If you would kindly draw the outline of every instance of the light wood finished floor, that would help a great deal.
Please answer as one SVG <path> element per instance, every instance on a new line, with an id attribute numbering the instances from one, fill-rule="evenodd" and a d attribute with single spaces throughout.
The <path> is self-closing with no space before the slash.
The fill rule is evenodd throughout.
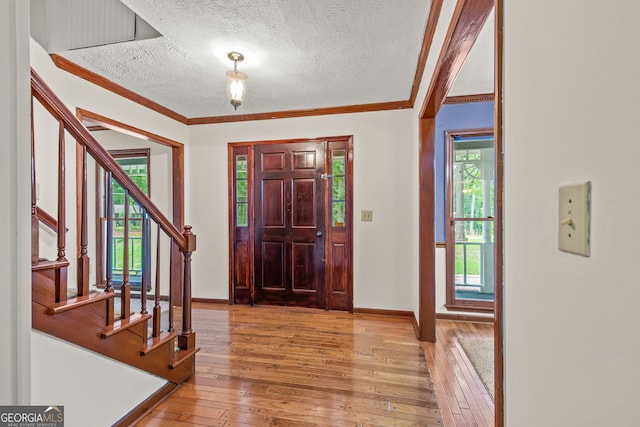
<path id="1" fill-rule="evenodd" d="M 437 369 L 452 369 L 452 363 L 442 364 L 441 357 L 448 357 L 446 347 L 424 345 L 417 341 L 409 319 L 286 307 L 256 307 L 209 304 L 194 304 L 193 325 L 201 351 L 197 356 L 196 374 L 186 383 L 139 422 L 138 426 L 297 426 L 436 426 L 448 425 L 485 425 L 485 413 L 477 416 L 483 423 L 451 424 L 449 420 L 470 422 L 474 417 L 456 418 L 458 408 L 466 408 L 465 404 L 451 405 L 446 399 L 446 387 L 433 382 L 427 370 L 427 361 Z M 435 375 L 432 367 L 432 375 L 442 383 L 451 376 L 446 373 Z M 437 401 L 444 399 L 447 414 L 440 414 Z M 450 331 L 443 334 L 444 339 L 455 335 Z M 461 323 L 465 331 L 470 329 L 462 322 L 450 322 L 456 324 Z M 476 405 L 470 405 L 469 412 L 478 409 Z M 436 398 L 438 387 L 443 395 Z"/>
<path id="2" fill-rule="evenodd" d="M 407 319 L 285 307 L 256 307 L 194 304 L 193 325 L 201 351 L 197 356 L 197 372 L 191 379 L 157 407 L 137 425 L 144 426 L 162 425 L 257 426 L 443 426 L 421 343 L 415 339 L 413 327 Z"/>
<path id="3" fill-rule="evenodd" d="M 494 427 L 494 404 L 458 341 L 460 337 L 480 338 L 493 340 L 493 324 L 444 320 L 438 320 L 436 333 L 437 337 L 437 343 L 423 343 L 425 353 L 444 422 L 447 427 L 462 427 L 466 426 L 489 427 Z"/>

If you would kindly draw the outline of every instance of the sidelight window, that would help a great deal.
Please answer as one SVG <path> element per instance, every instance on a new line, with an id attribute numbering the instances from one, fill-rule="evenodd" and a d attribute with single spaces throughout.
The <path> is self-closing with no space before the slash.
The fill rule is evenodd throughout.
<path id="1" fill-rule="evenodd" d="M 236 168 L 235 178 L 236 200 L 235 199 L 236 211 L 236 227 L 244 227 L 248 226 L 248 156 L 246 155 L 237 155 L 235 159 L 235 170 Z"/>
<path id="2" fill-rule="evenodd" d="M 332 225 L 335 227 L 345 227 L 346 207 L 346 175 L 345 171 L 346 159 L 346 154 L 345 150 L 333 150 L 331 154 L 332 173 L 333 177 L 332 182 Z"/>

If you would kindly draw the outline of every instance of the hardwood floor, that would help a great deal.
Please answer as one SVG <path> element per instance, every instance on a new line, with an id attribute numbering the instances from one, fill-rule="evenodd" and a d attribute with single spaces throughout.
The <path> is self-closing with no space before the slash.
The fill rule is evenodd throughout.
<path id="1" fill-rule="evenodd" d="M 494 404 L 481 381 L 457 340 L 463 337 L 493 339 L 493 324 L 446 320 L 437 319 L 437 343 L 423 343 L 425 353 L 438 400 L 441 413 L 446 426 L 457 427 L 465 426 L 490 427 L 494 426 Z"/>
<path id="2" fill-rule="evenodd" d="M 423 344 L 416 340 L 411 322 L 406 318 L 284 307 L 252 307 L 194 303 L 193 325 L 201 351 L 197 354 L 196 374 L 137 424 L 144 426 L 287 426 L 442 426 L 444 418 L 447 426 L 484 425 L 489 414 L 482 412 L 475 398 L 471 404 L 467 389 L 450 388 L 451 376 L 461 374 L 465 384 L 471 376 L 461 354 L 455 355 L 455 345 L 445 344 L 446 340 L 454 340 L 457 328 L 463 333 L 478 334 L 485 333 L 465 322 L 439 321 L 438 334 L 442 323 L 446 323 L 438 344 Z M 447 390 L 455 397 L 460 397 L 456 407 L 446 397 Z M 441 414 L 437 404 L 444 397 L 446 413 Z M 438 381 L 431 381 L 427 369 L 427 360 L 433 376 Z M 434 390 L 444 394 L 437 398 Z M 473 424 L 475 418 L 483 421 Z"/>

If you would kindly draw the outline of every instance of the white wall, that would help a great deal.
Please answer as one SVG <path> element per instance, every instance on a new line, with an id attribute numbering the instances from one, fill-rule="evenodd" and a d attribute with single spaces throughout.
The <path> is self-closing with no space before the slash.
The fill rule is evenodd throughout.
<path id="1" fill-rule="evenodd" d="M 446 301 L 446 248 L 435 248 L 435 271 L 436 293 L 436 313 L 449 313 L 449 310 L 445 307 Z"/>
<path id="2" fill-rule="evenodd" d="M 187 170 L 191 181 L 187 219 L 198 238 L 198 248 L 193 257 L 193 296 L 205 298 L 228 298 L 228 223 L 227 144 L 231 142 L 303 138 L 344 135 L 354 135 L 354 307 L 402 310 L 412 310 L 414 306 L 414 292 L 417 285 L 417 170 L 415 120 L 412 110 L 391 111 L 195 126 L 189 128 L 189 147 L 191 156 Z M 359 221 L 361 210 L 373 210 L 373 223 Z"/>
<path id="3" fill-rule="evenodd" d="M 505 20 L 504 43 L 505 239 L 505 328 L 506 426 L 637 426 L 640 419 L 638 400 L 640 335 L 640 285 L 637 272 L 640 232 L 633 219 L 640 206 L 637 188 L 640 152 L 637 135 L 640 58 L 638 52 L 640 3 L 631 1 L 587 2 L 546 0 L 534 1 L 504 1 Z M 587 180 L 592 181 L 591 257 L 586 258 L 561 252 L 557 250 L 558 210 L 558 186 Z"/>
<path id="4" fill-rule="evenodd" d="M 3 225 L 0 235 L 0 270 L 3 278 L 0 288 L 2 295 L 0 299 L 0 362 L 0 405 L 28 403 L 30 391 L 30 331 L 31 327 L 30 256 L 30 159 L 29 65 L 28 49 L 29 43 L 29 3 L 18 0 L 0 1 L 0 55 L 3 59 L 0 63 L 0 140 L 2 144 L 2 154 L 0 158 L 0 179 L 3 184 L 0 190 L 3 202 L 0 211 L 0 221 Z"/>
<path id="5" fill-rule="evenodd" d="M 65 410 L 65 427 L 105 427 L 110 426 L 168 382 L 163 379 L 105 357 L 38 331 L 32 333 L 32 351 L 34 355 L 32 363 L 32 395 L 30 405 L 63 405 Z M 35 357 L 38 353 L 47 357 Z"/>

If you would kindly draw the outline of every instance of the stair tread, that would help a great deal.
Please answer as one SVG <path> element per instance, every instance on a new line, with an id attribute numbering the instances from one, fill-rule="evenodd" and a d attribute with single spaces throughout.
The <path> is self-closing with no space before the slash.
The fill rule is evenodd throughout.
<path id="1" fill-rule="evenodd" d="M 113 292 L 104 293 L 106 292 L 93 292 L 88 295 L 69 298 L 66 301 L 58 303 L 47 308 L 47 314 L 53 315 L 57 314 L 81 307 L 90 304 L 115 297 Z"/>
<path id="2" fill-rule="evenodd" d="M 36 264 L 32 264 L 32 271 L 37 271 L 49 269 L 56 269 L 70 266 L 68 260 L 60 261 L 55 260 L 53 261 L 45 259 L 40 259 Z"/>
<path id="3" fill-rule="evenodd" d="M 178 331 L 173 331 L 171 332 L 162 332 L 159 336 L 148 339 L 146 345 L 144 345 L 140 353 L 143 355 L 147 354 L 156 349 L 160 347 L 167 342 L 173 339 L 178 335 Z"/>
<path id="4" fill-rule="evenodd" d="M 129 318 L 117 320 L 113 325 L 108 327 L 100 333 L 101 338 L 107 338 L 117 333 L 128 329 L 138 324 L 151 318 L 151 314 L 146 314 L 134 313 Z"/>
<path id="5" fill-rule="evenodd" d="M 173 359 L 170 364 L 170 368 L 174 369 L 178 366 L 183 362 L 200 351 L 200 347 L 195 347 L 189 349 L 179 350 L 174 353 Z"/>

